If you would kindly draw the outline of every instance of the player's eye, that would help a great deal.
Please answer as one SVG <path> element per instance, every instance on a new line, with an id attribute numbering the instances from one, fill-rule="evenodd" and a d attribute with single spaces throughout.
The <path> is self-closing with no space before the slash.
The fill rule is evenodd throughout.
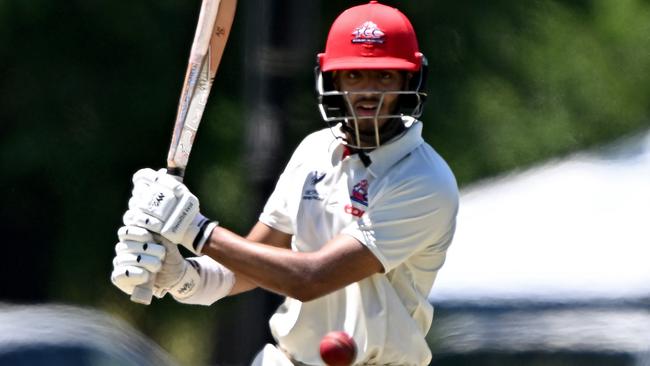
<path id="1" fill-rule="evenodd" d="M 379 76 L 379 80 L 384 84 L 390 84 L 399 80 L 399 73 L 394 71 L 381 71 L 378 76 Z"/>
<path id="2" fill-rule="evenodd" d="M 348 79 L 355 80 L 360 78 L 360 72 L 356 71 L 348 71 L 347 76 Z"/>

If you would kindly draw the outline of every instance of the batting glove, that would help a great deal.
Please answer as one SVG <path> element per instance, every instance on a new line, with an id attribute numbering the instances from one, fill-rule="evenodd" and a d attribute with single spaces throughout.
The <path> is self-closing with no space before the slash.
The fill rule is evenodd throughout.
<path id="1" fill-rule="evenodd" d="M 191 297 L 196 291 L 201 280 L 199 273 L 179 252 L 177 245 L 163 239 L 161 244 L 156 243 L 153 235 L 145 229 L 133 226 L 125 226 L 118 230 L 119 241 L 115 247 L 116 256 L 113 261 L 113 270 L 111 276 L 112 283 L 122 291 L 131 295 L 135 287 L 147 283 L 151 276 L 155 276 L 154 287 L 154 295 L 159 298 L 163 297 L 168 292 L 177 299 L 183 299 Z"/>
<path id="2" fill-rule="evenodd" d="M 211 232 L 217 226 L 217 222 L 211 221 L 199 213 L 199 202 L 196 196 L 191 193 L 186 186 L 173 176 L 166 174 L 165 168 L 158 171 L 150 169 L 141 169 L 133 175 L 133 182 L 134 186 L 129 204 L 129 210 L 123 215 L 123 224 L 141 227 L 158 234 L 170 241 L 182 245 L 197 255 L 201 255 L 201 251 Z"/>

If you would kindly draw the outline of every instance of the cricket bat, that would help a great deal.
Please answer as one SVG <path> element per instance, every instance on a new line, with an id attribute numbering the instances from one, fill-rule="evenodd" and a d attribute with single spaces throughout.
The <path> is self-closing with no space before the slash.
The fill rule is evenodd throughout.
<path id="1" fill-rule="evenodd" d="M 203 0 L 201 6 L 198 22 L 190 54 L 189 61 L 182 89 L 172 136 L 167 158 L 167 173 L 173 175 L 182 181 L 187 166 L 189 157 L 217 70 L 222 57 L 231 28 L 237 4 L 237 0 Z M 130 298 L 134 302 L 149 305 L 153 294 L 154 275 L 148 282 L 135 288 Z"/>

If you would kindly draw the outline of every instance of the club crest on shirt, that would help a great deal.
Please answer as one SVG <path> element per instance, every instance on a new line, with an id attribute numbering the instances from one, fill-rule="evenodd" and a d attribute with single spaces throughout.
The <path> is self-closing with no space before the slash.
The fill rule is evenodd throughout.
<path id="1" fill-rule="evenodd" d="M 367 21 L 353 30 L 352 34 L 354 37 L 351 43 L 380 44 L 384 44 L 384 37 L 385 33 L 372 21 Z"/>
<path id="2" fill-rule="evenodd" d="M 360 218 L 365 214 L 368 203 L 368 182 L 365 178 L 353 186 L 352 191 L 350 196 L 351 204 L 344 205 L 344 211 L 348 214 Z"/>
<path id="3" fill-rule="evenodd" d="M 365 179 L 363 179 L 353 187 L 350 198 L 353 201 L 368 207 L 368 181 Z"/>

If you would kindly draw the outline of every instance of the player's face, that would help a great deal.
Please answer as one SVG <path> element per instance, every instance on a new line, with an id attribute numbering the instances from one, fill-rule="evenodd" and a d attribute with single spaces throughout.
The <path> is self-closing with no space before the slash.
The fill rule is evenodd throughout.
<path id="1" fill-rule="evenodd" d="M 334 81 L 338 90 L 344 92 L 350 92 L 348 98 L 353 113 L 358 119 L 360 132 L 366 134 L 374 133 L 375 123 L 374 118 L 368 118 L 371 117 L 393 114 L 396 110 L 398 99 L 398 94 L 383 93 L 383 102 L 381 92 L 400 91 L 404 89 L 405 81 L 405 77 L 403 72 L 396 70 L 344 70 L 338 71 L 335 75 Z M 380 128 L 387 120 L 379 118 L 377 123 Z"/>

